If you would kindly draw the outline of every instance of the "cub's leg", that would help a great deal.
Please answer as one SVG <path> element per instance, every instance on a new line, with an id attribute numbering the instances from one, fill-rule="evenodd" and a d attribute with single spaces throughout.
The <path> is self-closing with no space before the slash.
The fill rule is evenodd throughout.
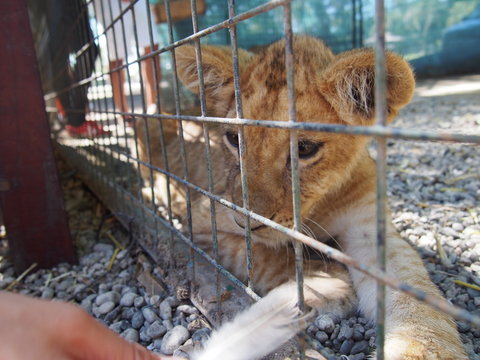
<path id="1" fill-rule="evenodd" d="M 467 358 L 454 322 L 451 317 L 399 291 L 387 288 L 386 303 L 386 323 L 385 358 L 390 360 L 403 359 L 453 359 L 458 360 Z M 420 289 L 430 295 L 441 297 L 440 292 L 430 279 L 419 256 L 413 248 L 401 238 L 389 222 L 387 226 L 386 241 L 387 275 L 408 283 Z M 346 253 L 365 264 L 375 266 L 377 262 L 375 217 L 374 198 L 355 209 L 351 211 L 341 221 L 345 230 L 341 235 L 341 244 Z M 370 277 L 352 268 L 350 272 L 354 286 L 357 292 L 360 310 L 371 320 L 375 321 L 376 297 L 376 281 Z M 353 222 L 356 224 L 348 226 L 347 222 Z"/>
<path id="2" fill-rule="evenodd" d="M 196 360 L 209 360 L 213 359 L 246 360 L 258 359 L 270 353 L 294 336 L 307 325 L 306 321 L 309 316 L 303 317 L 298 309 L 297 286 L 294 281 L 290 281 L 275 288 L 259 301 L 238 316 L 231 322 L 225 324 L 215 331 L 202 350 L 198 351 L 191 359 Z M 355 303 L 355 295 L 345 269 L 335 264 L 329 264 L 329 273 L 319 271 L 310 275 L 305 278 L 304 294 L 306 304 L 312 307 L 318 312 L 331 312 L 343 317 L 351 311 Z"/>

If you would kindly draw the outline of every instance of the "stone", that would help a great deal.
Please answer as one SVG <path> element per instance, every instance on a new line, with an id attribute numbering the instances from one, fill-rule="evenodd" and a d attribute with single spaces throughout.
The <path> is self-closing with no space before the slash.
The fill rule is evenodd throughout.
<path id="1" fill-rule="evenodd" d="M 364 341 L 356 342 L 351 349 L 351 354 L 365 353 L 367 351 L 368 347 L 368 342 L 363 340 Z"/>
<path id="2" fill-rule="evenodd" d="M 47 287 L 42 291 L 41 298 L 44 299 L 51 299 L 53 298 L 55 294 L 54 290 L 48 287 Z"/>
<path id="3" fill-rule="evenodd" d="M 163 320 L 162 323 L 163 327 L 164 325 L 168 331 L 172 329 L 174 327 L 171 321 L 172 320 Z"/>
<path id="4" fill-rule="evenodd" d="M 188 359 L 190 358 L 190 354 L 192 354 L 195 349 L 193 344 L 184 344 L 174 351 L 173 356 L 176 358 L 184 359 Z"/>
<path id="5" fill-rule="evenodd" d="M 142 309 L 142 313 L 144 317 L 147 322 L 152 323 L 157 320 L 158 320 L 158 316 L 157 315 L 151 308 L 147 307 L 146 307 Z"/>
<path id="6" fill-rule="evenodd" d="M 130 307 L 134 305 L 134 301 L 137 296 L 135 293 L 131 292 L 127 292 L 122 296 L 120 300 L 120 304 L 121 306 Z"/>
<path id="7" fill-rule="evenodd" d="M 351 339 L 353 335 L 353 329 L 347 325 L 342 325 L 344 326 L 341 326 L 338 336 L 339 341 L 343 341 L 347 339 Z"/>
<path id="8" fill-rule="evenodd" d="M 145 301 L 143 297 L 141 296 L 137 296 L 134 300 L 134 306 L 137 308 L 139 308 L 143 306 L 144 304 L 145 306 Z"/>
<path id="9" fill-rule="evenodd" d="M 330 334 L 334 331 L 335 325 L 335 324 L 332 318 L 325 314 L 323 314 L 315 319 L 315 325 L 318 329 L 327 333 Z"/>
<path id="10" fill-rule="evenodd" d="M 131 322 L 133 328 L 138 330 L 139 329 L 142 327 L 145 321 L 145 319 L 141 311 L 136 311 L 132 317 Z"/>
<path id="11" fill-rule="evenodd" d="M 120 298 L 120 294 L 116 292 L 112 291 L 108 291 L 97 296 L 95 303 L 97 306 L 101 306 L 103 304 L 107 302 L 113 302 L 115 305 L 119 303 Z"/>
<path id="12" fill-rule="evenodd" d="M 121 315 L 122 319 L 129 320 L 130 320 L 134 317 L 133 316 L 137 311 L 135 308 L 131 307 L 127 307 L 122 310 L 122 314 Z"/>
<path id="13" fill-rule="evenodd" d="M 121 335 L 125 340 L 132 342 L 138 342 L 139 340 L 139 335 L 137 330 L 132 328 L 129 328 L 122 332 Z"/>
<path id="14" fill-rule="evenodd" d="M 168 320 L 172 319 L 172 309 L 169 301 L 167 300 L 165 300 L 161 302 L 159 306 L 159 313 L 160 317 L 164 320 Z"/>
<path id="15" fill-rule="evenodd" d="M 147 334 L 150 338 L 155 339 L 159 338 L 160 337 L 166 333 L 167 331 L 166 327 L 161 324 L 160 321 L 156 320 L 147 328 Z"/>
<path id="16" fill-rule="evenodd" d="M 461 321 L 457 321 L 458 330 L 462 333 L 465 333 L 471 330 L 469 329 L 471 328 L 469 324 Z"/>
<path id="17" fill-rule="evenodd" d="M 364 335 L 365 340 L 371 339 L 370 338 L 375 336 L 376 332 L 375 329 L 369 329 L 365 331 L 365 337 Z"/>
<path id="18" fill-rule="evenodd" d="M 114 250 L 114 248 L 112 245 L 103 243 L 98 243 L 94 245 L 93 250 L 95 252 L 103 253 L 105 255 L 109 255 L 110 257 Z"/>
<path id="19" fill-rule="evenodd" d="M 154 306 L 158 304 L 160 300 L 161 299 L 159 295 L 155 295 L 151 296 L 149 300 L 149 304 L 152 306 Z"/>
<path id="20" fill-rule="evenodd" d="M 319 343 L 323 343 L 322 344 L 329 339 L 329 337 L 327 333 L 323 331 L 319 331 L 315 333 L 315 338 L 321 342 Z"/>
<path id="21" fill-rule="evenodd" d="M 202 329 L 197 330 L 192 334 L 191 339 L 192 341 L 195 346 L 198 344 L 202 344 L 206 342 L 209 338 L 211 334 L 211 330 L 207 328 L 204 328 Z"/>
<path id="22" fill-rule="evenodd" d="M 349 360 L 364 360 L 365 358 L 365 354 L 363 353 L 359 353 L 357 354 L 353 354 L 349 356 Z"/>
<path id="23" fill-rule="evenodd" d="M 180 347 L 190 336 L 188 330 L 184 326 L 178 325 L 171 330 L 166 333 L 162 341 L 161 350 L 162 353 L 168 355 L 172 355 L 176 349 Z"/>
<path id="24" fill-rule="evenodd" d="M 349 339 L 348 339 L 344 341 L 343 342 L 340 347 L 339 352 L 340 350 L 340 353 L 348 355 L 348 353 L 349 355 L 354 344 L 354 341 Z"/>
<path id="25" fill-rule="evenodd" d="M 191 315 L 192 314 L 199 314 L 199 313 L 198 309 L 192 306 L 188 305 L 179 305 L 176 310 L 177 313 L 180 312 Z"/>
<path id="26" fill-rule="evenodd" d="M 116 307 L 111 311 L 106 314 L 103 320 L 107 322 L 108 323 L 110 323 L 117 319 L 120 313 L 120 307 Z"/>
<path id="27" fill-rule="evenodd" d="M 352 336 L 353 340 L 358 341 L 363 340 L 365 330 L 363 326 L 359 324 L 355 324 L 353 327 L 353 334 Z"/>
<path id="28" fill-rule="evenodd" d="M 117 333 L 121 333 L 122 331 L 122 321 L 117 321 L 110 325 L 109 328 L 113 331 Z"/>
<path id="29" fill-rule="evenodd" d="M 106 301 L 108 302 L 103 303 L 99 306 L 96 308 L 94 308 L 94 312 L 97 317 L 108 313 L 114 309 L 115 305 L 115 303 L 111 301 Z"/>

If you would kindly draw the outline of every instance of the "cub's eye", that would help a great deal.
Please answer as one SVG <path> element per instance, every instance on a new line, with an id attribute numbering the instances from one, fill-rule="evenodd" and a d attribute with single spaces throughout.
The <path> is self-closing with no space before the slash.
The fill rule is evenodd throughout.
<path id="1" fill-rule="evenodd" d="M 237 133 L 228 131 L 229 132 L 226 132 L 225 136 L 230 145 L 236 148 L 240 147 L 239 146 L 239 142 L 238 135 Z"/>
<path id="2" fill-rule="evenodd" d="M 315 155 L 319 150 L 323 143 L 317 143 L 306 140 L 300 140 L 298 143 L 298 150 L 299 158 L 303 159 L 307 159 Z"/>

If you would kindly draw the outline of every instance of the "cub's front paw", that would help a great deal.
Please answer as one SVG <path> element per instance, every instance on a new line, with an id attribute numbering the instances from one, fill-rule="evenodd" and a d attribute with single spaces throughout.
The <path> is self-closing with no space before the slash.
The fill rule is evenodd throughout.
<path id="1" fill-rule="evenodd" d="M 458 338 L 449 338 L 441 339 L 433 337 L 415 337 L 405 334 L 396 334 L 387 336 L 384 349 L 385 359 L 390 360 L 467 360 L 468 358 L 462 344 Z"/>

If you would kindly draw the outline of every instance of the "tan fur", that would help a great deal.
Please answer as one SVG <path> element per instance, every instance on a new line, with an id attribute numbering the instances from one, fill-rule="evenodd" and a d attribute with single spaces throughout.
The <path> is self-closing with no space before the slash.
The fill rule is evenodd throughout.
<path id="1" fill-rule="evenodd" d="M 371 265 L 376 264 L 375 227 L 375 166 L 365 148 L 369 138 L 342 134 L 298 131 L 299 139 L 322 144 L 317 154 L 307 159 L 300 159 L 301 199 L 301 214 L 310 234 L 322 241 L 333 235 L 343 251 L 362 262 Z M 370 125 L 374 123 L 374 52 L 368 49 L 354 50 L 336 56 L 318 39 L 302 36 L 294 39 L 295 61 L 295 81 L 298 121 L 320 122 L 329 124 Z M 467 359 L 455 326 L 451 318 L 397 291 L 387 290 L 386 359 Z M 289 131 L 250 126 L 244 128 L 247 151 L 245 159 L 251 210 L 288 227 L 293 227 L 293 218 L 289 156 Z M 244 118 L 288 121 L 288 106 L 285 67 L 284 41 L 278 41 L 255 56 L 242 51 L 240 58 L 242 98 Z M 334 311 L 340 314 L 348 312 L 356 301 L 353 288 L 357 295 L 359 308 L 372 322 L 375 317 L 375 281 L 353 269 L 345 270 L 342 265 L 307 258 L 305 265 L 307 302 L 321 311 Z M 257 291 L 264 293 L 294 277 L 294 261 L 288 237 L 253 221 L 254 284 Z M 229 53 L 223 48 L 202 46 L 202 55 L 208 108 L 214 116 L 236 117 L 232 65 Z M 224 138 L 227 131 L 236 132 L 238 127 L 225 125 L 211 129 L 211 146 L 216 194 L 242 205 L 238 151 Z M 438 289 L 431 283 L 418 255 L 389 225 L 387 232 L 387 273 L 420 288 L 430 294 L 440 296 Z M 243 216 L 216 204 L 220 262 L 242 279 L 246 279 L 246 269 Z M 386 53 L 388 120 L 392 120 L 400 108 L 409 102 L 414 88 L 414 77 L 408 65 L 398 54 Z M 211 250 L 211 235 L 208 200 L 193 194 L 193 229 L 196 241 L 207 250 Z M 202 136 L 187 140 L 188 165 L 191 182 L 208 189 Z M 199 92 L 194 50 L 190 45 L 177 49 L 177 63 L 181 79 L 193 92 Z M 158 136 L 150 136 L 152 159 L 147 159 L 144 131 L 145 124 L 140 122 L 137 126 L 141 147 L 140 157 L 160 167 L 164 167 Z M 169 170 L 183 177 L 177 138 L 168 143 Z M 184 187 L 171 183 L 177 213 L 184 216 Z M 165 202 L 165 176 L 156 174 L 156 199 Z M 159 123 L 149 120 L 150 133 Z"/>

